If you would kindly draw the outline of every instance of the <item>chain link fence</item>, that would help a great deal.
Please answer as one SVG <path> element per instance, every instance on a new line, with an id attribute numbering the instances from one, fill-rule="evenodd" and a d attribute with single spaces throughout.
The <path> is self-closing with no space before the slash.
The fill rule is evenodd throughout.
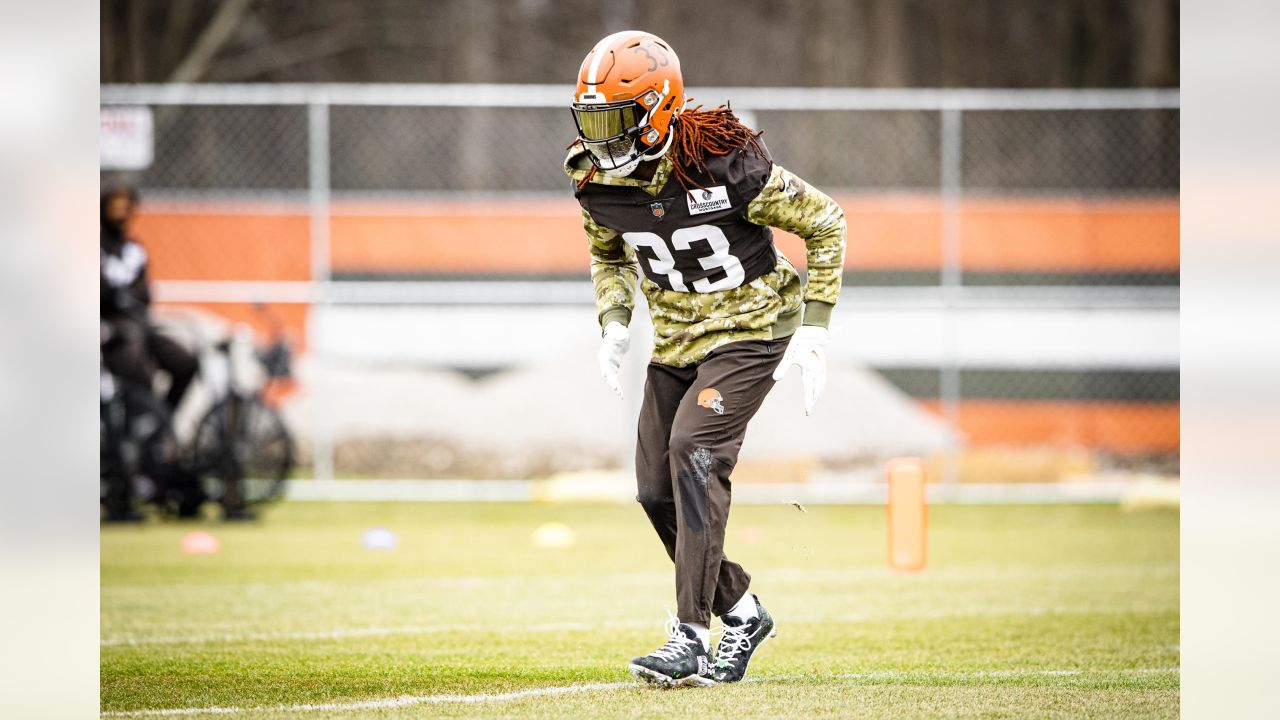
<path id="1" fill-rule="evenodd" d="M 564 102 L 570 89 L 540 86 L 104 86 L 102 106 L 150 107 L 154 119 L 154 159 L 139 171 L 102 170 L 104 179 L 139 186 L 144 202 L 134 230 L 151 253 L 157 296 L 165 305 L 192 308 L 263 328 L 283 322 L 300 352 L 301 389 L 288 409 L 311 473 L 324 477 L 523 477 L 626 463 L 628 418 L 579 423 L 551 411 L 599 401 L 564 389 L 594 382 L 591 295 L 576 207 L 560 166 L 574 129 Z M 709 107 L 727 99 L 762 136 L 775 159 L 841 201 L 850 222 L 846 288 L 833 330 L 832 372 L 847 372 L 849 393 L 827 398 L 827 404 L 860 405 L 870 395 L 911 399 L 895 428 L 876 428 L 851 409 L 847 438 L 803 451 L 833 469 L 892 453 L 947 454 L 956 447 L 1056 454 L 1068 459 L 1017 478 L 1143 465 L 1176 470 L 1178 414 L 1177 336 L 1179 133 L 1177 91 L 918 91 L 776 90 L 754 88 L 693 93 Z M 944 473 L 968 481 L 991 471 L 952 462 Z M 800 262 L 804 247 L 794 238 L 778 237 L 784 253 Z M 254 303 L 275 308 L 269 322 Z"/>

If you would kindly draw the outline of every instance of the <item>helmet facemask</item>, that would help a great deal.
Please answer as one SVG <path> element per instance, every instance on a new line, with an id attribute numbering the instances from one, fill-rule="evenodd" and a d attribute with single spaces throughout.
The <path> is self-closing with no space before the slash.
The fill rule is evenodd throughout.
<path id="1" fill-rule="evenodd" d="M 626 176 L 643 160 L 659 158 L 670 144 L 671 132 L 667 133 L 666 142 L 660 142 L 662 136 L 657 129 L 641 130 L 648 125 L 652 109 L 657 108 L 665 97 L 651 90 L 634 99 L 607 103 L 573 103 L 571 107 L 580 140 L 597 168 L 611 175 Z"/>

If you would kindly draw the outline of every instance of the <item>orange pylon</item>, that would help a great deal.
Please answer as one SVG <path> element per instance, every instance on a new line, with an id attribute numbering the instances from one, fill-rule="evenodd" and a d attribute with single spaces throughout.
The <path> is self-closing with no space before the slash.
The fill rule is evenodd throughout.
<path id="1" fill-rule="evenodd" d="M 925 568 L 927 537 L 926 471 L 925 462 L 919 458 L 899 458 L 889 461 L 887 468 L 888 499 L 887 504 L 888 550 L 888 564 L 892 569 L 904 571 L 919 571 Z"/>

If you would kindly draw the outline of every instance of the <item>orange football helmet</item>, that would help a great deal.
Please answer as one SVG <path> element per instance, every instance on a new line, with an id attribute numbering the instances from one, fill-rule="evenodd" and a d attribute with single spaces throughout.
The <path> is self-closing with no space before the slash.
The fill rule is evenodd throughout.
<path id="1" fill-rule="evenodd" d="M 652 34 L 640 31 L 624 31 L 610 35 L 599 41 L 583 61 L 578 78 L 574 101 L 571 106 L 579 137 L 597 168 L 615 175 L 628 175 L 642 160 L 659 158 L 670 146 L 674 119 L 685 107 L 684 87 L 678 57 L 666 42 Z"/>

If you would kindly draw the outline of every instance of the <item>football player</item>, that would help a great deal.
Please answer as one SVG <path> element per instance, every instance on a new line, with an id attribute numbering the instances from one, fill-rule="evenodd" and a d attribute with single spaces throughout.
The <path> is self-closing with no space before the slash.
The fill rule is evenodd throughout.
<path id="1" fill-rule="evenodd" d="M 844 213 L 833 200 L 772 161 L 764 142 L 726 107 L 710 110 L 687 108 L 679 60 L 669 44 L 647 32 L 625 31 L 601 39 L 582 62 L 571 107 L 578 134 L 563 165 L 574 183 L 590 248 L 591 268 L 602 335 L 598 361 L 606 383 L 621 397 L 618 370 L 629 343 L 628 331 L 637 279 L 651 310 L 655 346 L 647 372 L 636 450 L 638 498 L 675 566 L 678 612 L 668 625 L 669 639 L 660 649 L 631 661 L 631 671 L 646 681 L 668 685 L 705 685 L 742 680 L 755 649 L 776 633 L 774 620 L 749 589 L 750 574 L 724 556 L 723 543 L 731 496 L 730 479 L 748 423 L 775 382 L 793 366 L 801 368 L 804 412 L 811 413 L 824 384 L 827 328 L 840 288 L 846 234 Z M 772 242 L 771 226 L 791 232 L 806 240 L 807 283 Z M 722 620 L 722 631 L 712 656 L 709 623 L 713 614 Z"/>

